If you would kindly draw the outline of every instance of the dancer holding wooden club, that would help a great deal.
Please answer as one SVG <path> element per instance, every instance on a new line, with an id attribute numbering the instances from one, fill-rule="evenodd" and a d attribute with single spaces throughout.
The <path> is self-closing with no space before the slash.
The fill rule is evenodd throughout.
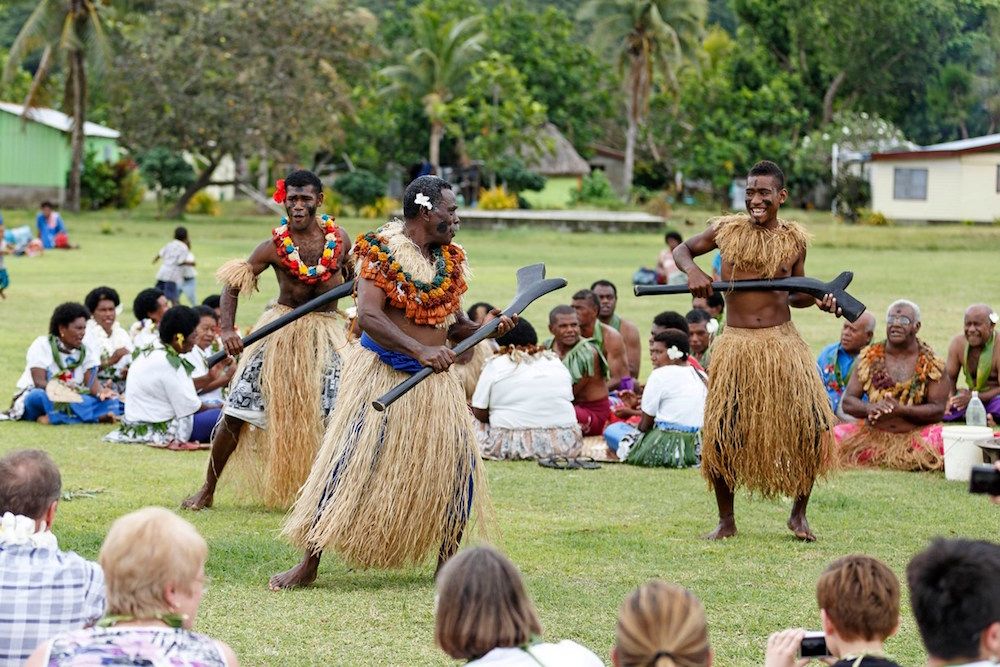
<path id="1" fill-rule="evenodd" d="M 801 308 L 816 305 L 822 310 L 842 314 L 832 293 L 818 299 L 807 294 L 772 291 L 727 292 L 726 297 L 726 328 L 714 344 L 703 431 L 702 471 L 715 490 L 720 522 L 708 538 L 719 539 L 735 535 L 734 492 L 740 485 L 766 498 L 789 495 L 794 501 L 788 526 L 799 540 L 815 541 L 805 513 L 815 479 L 827 470 L 832 460 L 831 429 L 835 420 L 816 371 L 812 354 L 791 322 L 790 306 Z M 745 203 L 749 215 L 733 215 L 715 219 L 709 229 L 678 246 L 673 253 L 676 263 L 687 275 L 691 294 L 707 298 L 712 292 L 712 278 L 697 267 L 692 258 L 719 249 L 723 257 L 722 280 L 770 279 L 804 275 L 808 234 L 799 224 L 778 219 L 778 209 L 787 197 L 782 170 L 771 161 L 760 161 L 748 173 Z"/>
<path id="2" fill-rule="evenodd" d="M 326 215 L 316 215 L 323 202 L 322 183 L 314 173 L 300 169 L 278 183 L 274 199 L 285 206 L 287 216 L 273 232 L 272 238 L 260 243 L 247 260 L 232 260 L 221 267 L 216 276 L 224 286 L 221 304 L 222 341 L 229 355 L 242 354 L 214 439 L 205 482 L 201 489 L 183 502 L 182 507 L 194 510 L 211 507 L 218 479 L 234 451 L 234 464 L 256 499 L 267 506 L 287 509 L 307 476 L 323 435 L 324 421 L 336 403 L 341 369 L 340 350 L 346 346 L 346 318 L 337 312 L 335 299 L 245 349 L 234 325 L 239 296 L 249 297 L 257 288 L 258 276 L 269 267 L 274 269 L 280 291 L 276 305 L 266 310 L 254 326 L 257 331 L 302 305 L 335 290 L 354 275 L 348 260 L 350 241 L 345 231 Z"/>
<path id="3" fill-rule="evenodd" d="M 392 568 L 421 563 L 436 548 L 439 566 L 456 551 L 471 511 L 481 516 L 488 502 L 483 469 L 463 391 L 456 378 L 446 372 L 455 360 L 455 352 L 445 344 L 472 337 L 480 327 L 467 318 L 460 305 L 466 288 L 467 268 L 463 248 L 452 243 L 459 224 L 456 200 L 449 183 L 435 176 L 422 176 L 409 183 L 403 195 L 404 222 L 394 221 L 358 239 L 354 249 L 357 266 L 357 320 L 363 336 L 344 356 L 343 383 L 353 391 L 342 394 L 319 453 L 282 532 L 305 551 L 303 559 L 296 567 L 269 579 L 273 590 L 308 585 L 315 579 L 322 550 L 333 549 L 351 566 Z M 387 410 L 378 412 L 371 403 L 426 366 L 436 372 Z M 503 335 L 515 325 L 513 319 L 502 316 L 493 334 Z M 495 309 L 484 324 L 500 315 Z"/>

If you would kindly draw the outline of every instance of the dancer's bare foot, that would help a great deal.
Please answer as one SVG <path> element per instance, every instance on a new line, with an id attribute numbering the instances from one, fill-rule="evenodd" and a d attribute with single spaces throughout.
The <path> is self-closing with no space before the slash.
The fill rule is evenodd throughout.
<path id="1" fill-rule="evenodd" d="M 200 490 L 182 502 L 181 508 L 193 511 L 198 511 L 202 509 L 212 507 L 214 496 L 214 490 L 210 490 L 204 485 Z"/>
<path id="2" fill-rule="evenodd" d="M 737 532 L 734 516 L 730 515 L 725 517 L 721 517 L 718 526 L 712 532 L 705 536 L 705 539 L 712 540 L 720 540 L 735 536 Z"/>
<path id="3" fill-rule="evenodd" d="M 794 515 L 789 518 L 787 524 L 788 528 L 792 531 L 797 539 L 807 542 L 814 542 L 817 540 L 816 536 L 811 530 L 805 516 L 798 516 Z"/>
<path id="4" fill-rule="evenodd" d="M 284 590 L 299 587 L 307 586 L 313 583 L 317 576 L 318 567 L 320 560 L 318 555 L 307 554 L 301 562 L 289 570 L 272 576 L 269 580 L 269 589 L 273 591 Z"/>

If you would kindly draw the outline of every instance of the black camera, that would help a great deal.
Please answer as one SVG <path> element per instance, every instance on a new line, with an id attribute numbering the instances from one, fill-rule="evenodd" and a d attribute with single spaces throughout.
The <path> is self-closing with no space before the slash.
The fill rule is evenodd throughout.
<path id="1" fill-rule="evenodd" d="M 1000 496 L 1000 472 L 994 466 L 988 465 L 974 465 L 971 470 L 969 492 L 975 494 L 987 494 L 995 496 Z"/>
<path id="2" fill-rule="evenodd" d="M 815 631 L 811 632 L 806 632 L 802 640 L 800 648 L 800 657 L 804 658 L 811 657 L 829 657 L 829 654 L 824 633 Z"/>

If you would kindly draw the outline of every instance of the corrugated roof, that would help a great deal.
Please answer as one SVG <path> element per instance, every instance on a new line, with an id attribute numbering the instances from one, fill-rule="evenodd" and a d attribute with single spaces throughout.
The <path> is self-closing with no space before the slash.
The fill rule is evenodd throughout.
<path id="1" fill-rule="evenodd" d="M 70 132 L 72 125 L 72 118 L 62 112 L 49 108 L 41 108 L 33 107 L 28 112 L 27 117 L 31 120 L 64 132 Z M 84 131 L 86 136 L 116 139 L 120 137 L 120 133 L 116 130 L 91 122 L 85 122 Z M 21 116 L 24 110 L 22 105 L 4 102 L 0 102 L 0 109 L 17 116 Z"/>
<path id="2" fill-rule="evenodd" d="M 1000 133 L 913 148 L 912 150 L 897 150 L 873 153 L 871 160 L 940 158 L 954 157 L 966 153 L 1000 150 Z"/>

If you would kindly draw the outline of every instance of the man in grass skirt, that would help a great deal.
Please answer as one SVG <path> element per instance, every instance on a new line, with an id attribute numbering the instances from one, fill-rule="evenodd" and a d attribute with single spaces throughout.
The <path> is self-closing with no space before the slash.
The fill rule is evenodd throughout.
<path id="1" fill-rule="evenodd" d="M 482 518 L 489 513 L 483 469 L 463 388 L 448 370 L 456 356 L 446 343 L 464 340 L 479 328 L 461 309 L 461 297 L 467 289 L 467 268 L 464 250 L 451 242 L 459 226 L 456 199 L 449 183 L 435 176 L 422 176 L 410 183 L 403 196 L 404 222 L 396 220 L 358 239 L 353 250 L 357 267 L 357 321 L 363 335 L 344 355 L 343 382 L 352 392 L 342 394 L 309 477 L 299 495 L 282 532 L 306 553 L 299 565 L 270 579 L 272 590 L 307 585 L 314 580 L 322 551 L 332 548 L 350 565 L 365 568 L 394 568 L 422 563 L 432 551 L 437 553 L 439 566 L 456 551 L 471 512 Z M 371 403 L 424 366 L 436 372 L 385 411 L 377 412 Z M 504 316 L 494 336 L 504 335 L 515 324 Z M 494 309 L 486 322 L 500 314 Z"/>

